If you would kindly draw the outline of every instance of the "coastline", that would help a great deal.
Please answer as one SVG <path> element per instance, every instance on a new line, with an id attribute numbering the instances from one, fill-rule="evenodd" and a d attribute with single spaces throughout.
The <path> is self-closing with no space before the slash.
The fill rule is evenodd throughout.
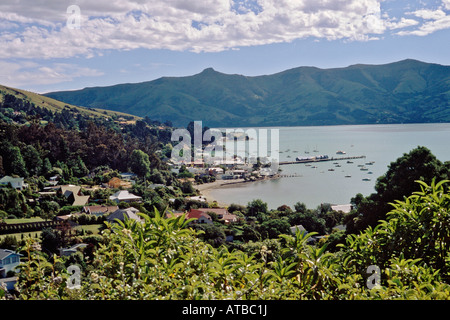
<path id="1" fill-rule="evenodd" d="M 244 184 L 249 184 L 255 182 L 261 181 L 278 179 L 280 176 L 274 176 L 276 177 L 254 180 L 247 180 L 240 178 L 241 179 L 225 180 L 217 180 L 213 182 L 196 185 L 194 186 L 200 193 L 208 202 L 216 202 L 221 207 L 228 207 L 231 203 L 220 202 L 212 197 L 210 191 L 217 189 L 232 188 L 237 186 L 241 186 Z"/>

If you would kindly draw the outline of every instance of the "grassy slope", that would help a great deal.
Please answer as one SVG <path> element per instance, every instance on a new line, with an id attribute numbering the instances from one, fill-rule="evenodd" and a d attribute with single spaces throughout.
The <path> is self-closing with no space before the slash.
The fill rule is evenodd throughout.
<path id="1" fill-rule="evenodd" d="M 134 121 L 140 118 L 139 117 L 128 114 L 121 112 L 114 111 L 103 109 L 94 109 L 76 106 L 59 101 L 49 97 L 28 91 L 20 89 L 12 88 L 0 85 L 0 100 L 2 99 L 4 94 L 10 94 L 15 96 L 20 99 L 27 100 L 33 103 L 37 106 L 48 109 L 54 112 L 60 112 L 68 107 L 73 110 L 77 110 L 79 113 L 84 114 L 89 116 L 102 117 L 111 117 L 112 115 L 133 117 Z"/>

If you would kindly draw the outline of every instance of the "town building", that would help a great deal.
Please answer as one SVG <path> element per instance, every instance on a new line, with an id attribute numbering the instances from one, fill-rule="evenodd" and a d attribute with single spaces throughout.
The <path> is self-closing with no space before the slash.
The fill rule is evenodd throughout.
<path id="1" fill-rule="evenodd" d="M 14 272 L 16 271 L 16 267 L 20 264 L 20 258 L 22 255 L 11 250 L 5 249 L 0 249 L 0 278 L 4 278 L 7 276 L 8 272 L 12 271 Z"/>
<path id="2" fill-rule="evenodd" d="M 19 190 L 22 190 L 29 186 L 25 183 L 24 182 L 24 178 L 18 177 L 5 176 L 0 179 L 0 185 L 3 186 L 8 186 L 10 183 L 13 189 L 14 188 Z"/>
<path id="3" fill-rule="evenodd" d="M 126 203 L 135 202 L 140 202 L 142 201 L 142 197 L 135 195 L 126 190 L 121 190 L 109 197 L 109 199 L 118 202 L 116 203 L 123 202 L 128 202 Z"/>

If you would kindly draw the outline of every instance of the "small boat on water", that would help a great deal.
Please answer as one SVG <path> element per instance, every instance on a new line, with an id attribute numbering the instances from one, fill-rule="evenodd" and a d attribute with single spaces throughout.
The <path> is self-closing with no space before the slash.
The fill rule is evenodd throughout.
<path id="1" fill-rule="evenodd" d="M 370 171 L 369 173 L 368 171 L 368 174 L 372 174 L 374 173 Z"/>
<path id="2" fill-rule="evenodd" d="M 333 169 L 328 169 L 328 171 L 336 171 Z"/>
<path id="3" fill-rule="evenodd" d="M 357 165 L 357 167 L 364 167 L 364 165 L 360 164 L 361 165 Z"/>
<path id="4" fill-rule="evenodd" d="M 347 153 L 344 151 L 343 151 L 340 150 L 335 153 L 337 154 L 342 154 L 340 155 L 345 154 Z"/>
<path id="5" fill-rule="evenodd" d="M 311 168 L 315 169 L 319 167 L 316 166 L 312 166 Z"/>
<path id="6" fill-rule="evenodd" d="M 359 170 L 364 171 L 368 171 L 369 169 L 365 167 L 361 167 L 361 169 Z"/>
<path id="7" fill-rule="evenodd" d="M 347 163 L 349 164 L 353 164 L 355 162 L 348 160 Z"/>
<path id="8" fill-rule="evenodd" d="M 341 167 L 341 165 L 337 164 L 336 167 Z"/>
<path id="9" fill-rule="evenodd" d="M 364 178 L 361 180 L 366 181 L 371 181 L 371 179 L 369 178 Z"/>
<path id="10" fill-rule="evenodd" d="M 372 165 L 376 162 L 372 161 L 371 162 L 367 162 L 366 165 Z"/>

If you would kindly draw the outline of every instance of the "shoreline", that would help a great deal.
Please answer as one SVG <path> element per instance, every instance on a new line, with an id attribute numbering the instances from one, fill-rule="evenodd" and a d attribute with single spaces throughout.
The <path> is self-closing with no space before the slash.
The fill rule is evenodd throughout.
<path id="1" fill-rule="evenodd" d="M 279 178 L 279 176 L 275 176 L 277 177 L 254 180 L 247 180 L 240 178 L 241 179 L 225 180 L 217 180 L 214 182 L 196 185 L 194 186 L 206 200 L 208 202 L 217 202 L 218 206 L 223 207 L 228 207 L 231 203 L 218 202 L 218 200 L 211 196 L 211 190 L 230 188 L 247 184 L 263 181 L 274 180 Z"/>

